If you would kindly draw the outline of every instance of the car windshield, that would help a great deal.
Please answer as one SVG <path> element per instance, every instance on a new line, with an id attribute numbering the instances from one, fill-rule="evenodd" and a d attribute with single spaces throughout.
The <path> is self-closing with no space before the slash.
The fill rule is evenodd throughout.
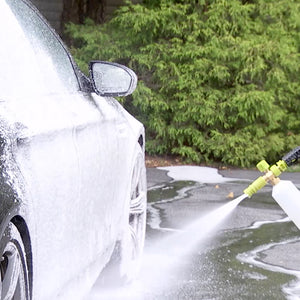
<path id="1" fill-rule="evenodd" d="M 0 1 L 0 39 L 2 42 L 0 49 L 0 100 L 4 100 L 12 98 L 19 98 L 28 95 L 37 95 L 79 91 L 78 81 L 68 54 L 60 42 L 38 15 L 25 2 L 18 0 L 8 0 L 6 1 Z"/>

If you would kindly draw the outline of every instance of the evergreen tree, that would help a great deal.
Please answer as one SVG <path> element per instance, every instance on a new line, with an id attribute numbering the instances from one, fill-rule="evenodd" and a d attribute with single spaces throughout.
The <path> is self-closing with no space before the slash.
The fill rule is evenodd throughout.
<path id="1" fill-rule="evenodd" d="M 127 5 L 120 8 L 115 16 L 110 22 L 103 25 L 96 25 L 88 19 L 84 26 L 69 24 L 68 31 L 73 40 L 73 52 L 80 65 L 86 67 L 88 60 L 96 59 L 116 61 L 127 65 L 137 72 L 140 80 L 137 90 L 130 99 L 126 99 L 125 106 L 146 124 L 147 138 L 147 149 L 148 153 L 180 155 L 194 162 L 218 162 L 240 166 L 248 166 L 263 158 L 273 161 L 281 157 L 283 153 L 300 144 L 300 59 L 299 55 L 300 41 L 300 0 L 146 0 L 143 4 L 135 5 L 127 1 Z"/>

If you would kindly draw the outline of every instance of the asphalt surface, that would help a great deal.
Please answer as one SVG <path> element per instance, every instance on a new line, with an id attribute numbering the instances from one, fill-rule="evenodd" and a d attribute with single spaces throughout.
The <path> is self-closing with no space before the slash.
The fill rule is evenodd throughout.
<path id="1" fill-rule="evenodd" d="M 251 198 L 244 200 L 224 223 L 215 236 L 211 236 L 208 248 L 196 256 L 202 256 L 201 267 L 197 268 L 194 262 L 190 265 L 187 277 L 176 284 L 181 287 L 162 294 L 153 291 L 152 299 L 300 299 L 300 230 L 291 222 L 285 221 L 286 215 L 271 197 L 272 186 L 266 186 Z M 205 215 L 214 209 L 242 194 L 243 190 L 255 179 L 261 175 L 258 171 L 230 169 L 218 171 L 223 176 L 234 180 L 215 184 L 206 184 L 191 182 L 175 182 L 168 176 L 166 171 L 155 168 L 147 168 L 149 210 L 146 245 L 146 249 L 152 244 L 154 240 L 166 235 L 166 230 L 179 230 L 183 228 L 193 220 Z M 300 173 L 285 173 L 279 177 L 284 180 L 290 180 L 300 189 Z M 156 224 L 152 214 L 156 209 Z M 215 288 L 211 288 L 212 283 Z M 204 277 L 203 270 L 206 272 Z"/>
<path id="2" fill-rule="evenodd" d="M 230 178 L 237 178 L 243 180 L 249 180 L 253 181 L 254 180 L 262 174 L 258 171 L 254 170 L 231 169 L 230 169 L 227 169 L 223 170 L 219 170 L 218 173 L 225 177 Z M 172 181 L 173 179 L 168 176 L 167 175 L 167 171 L 163 170 L 161 170 L 158 168 L 147 168 L 147 181 L 148 187 L 151 187 L 155 185 L 159 184 L 163 182 Z M 280 176 L 281 179 L 286 180 L 290 180 L 296 185 L 300 185 L 300 172 L 291 172 L 289 173 L 282 173 Z"/>
<path id="3" fill-rule="evenodd" d="M 148 196 L 148 213 L 146 239 L 142 265 L 138 278 L 127 286 L 95 289 L 92 299 L 99 300 L 252 300 L 260 299 L 269 300 L 300 300 L 300 231 L 287 217 L 271 196 L 272 186 L 267 186 L 250 198 L 244 200 L 234 207 L 224 222 L 218 223 L 218 218 L 222 219 L 223 208 L 232 203 L 253 180 L 260 176 L 259 171 L 237 170 L 222 170 L 218 173 L 230 180 L 208 183 L 189 181 L 175 181 L 167 175 L 167 171 L 155 168 L 147 168 Z M 281 176 L 282 179 L 290 180 L 300 189 L 300 173 L 286 173 Z M 214 214 L 221 209 L 222 214 Z"/>

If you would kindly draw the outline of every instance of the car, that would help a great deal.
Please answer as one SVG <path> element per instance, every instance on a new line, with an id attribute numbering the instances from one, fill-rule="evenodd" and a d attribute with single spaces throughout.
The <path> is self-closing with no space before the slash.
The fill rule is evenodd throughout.
<path id="1" fill-rule="evenodd" d="M 145 137 L 143 125 L 126 111 L 114 97 L 130 95 L 136 87 L 137 77 L 131 69 L 116 63 L 93 61 L 89 64 L 90 75 L 86 76 L 79 69 L 62 41 L 33 5 L 26 0 L 2 0 L 0 4 L 0 38 L 2 42 L 0 49 L 0 252 L 1 299 L 52 299 L 82 299 L 89 291 L 101 272 L 111 266 L 114 281 L 122 282 L 131 278 L 137 270 L 143 249 L 145 234 L 146 208 Z"/>

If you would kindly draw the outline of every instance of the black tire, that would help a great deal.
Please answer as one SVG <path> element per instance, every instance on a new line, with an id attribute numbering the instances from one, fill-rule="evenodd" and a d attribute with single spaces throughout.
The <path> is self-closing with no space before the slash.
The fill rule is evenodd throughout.
<path id="1" fill-rule="evenodd" d="M 0 244 L 1 250 L 0 273 L 1 279 L 0 300 L 30 300 L 29 287 L 28 270 L 27 266 L 24 246 L 20 235 L 16 227 L 11 223 L 9 223 L 1 239 Z"/>

